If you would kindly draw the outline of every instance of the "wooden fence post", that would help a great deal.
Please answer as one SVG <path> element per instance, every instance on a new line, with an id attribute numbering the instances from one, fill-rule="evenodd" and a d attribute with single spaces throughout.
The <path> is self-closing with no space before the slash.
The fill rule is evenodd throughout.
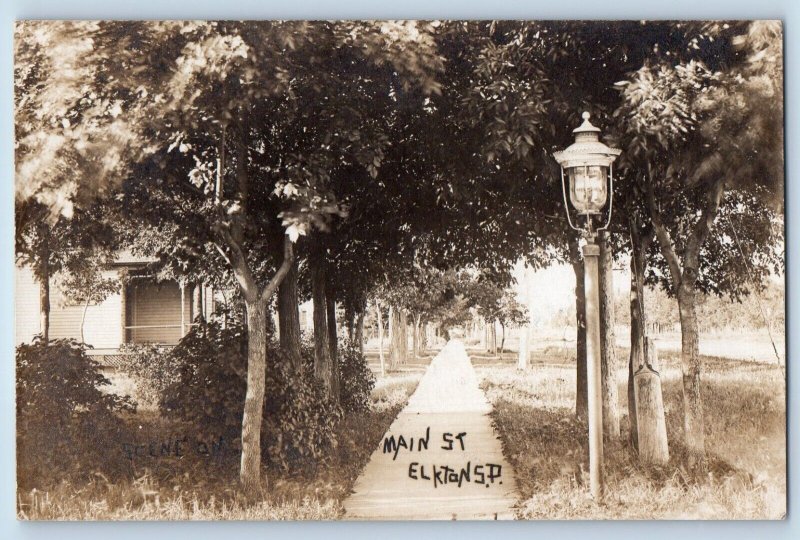
<path id="1" fill-rule="evenodd" d="M 668 440 L 666 431 L 665 416 L 660 376 L 657 370 L 658 366 L 657 350 L 652 339 L 646 338 L 644 342 L 644 363 L 636 372 L 634 376 L 634 386 L 638 435 L 638 447 L 640 460 L 645 463 L 664 464 L 669 460 Z"/>

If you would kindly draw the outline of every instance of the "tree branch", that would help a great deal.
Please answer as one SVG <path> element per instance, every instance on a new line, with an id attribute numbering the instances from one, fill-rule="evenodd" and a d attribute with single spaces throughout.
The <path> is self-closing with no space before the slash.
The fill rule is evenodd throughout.
<path id="1" fill-rule="evenodd" d="M 714 182 L 711 190 L 708 194 L 708 198 L 699 220 L 696 224 L 688 241 L 684 257 L 684 265 L 686 269 L 691 269 L 695 272 L 699 265 L 699 254 L 708 236 L 718 213 L 724 191 L 724 182 L 719 179 Z"/>
<path id="2" fill-rule="evenodd" d="M 234 239 L 226 227 L 223 208 L 221 204 L 224 185 L 224 181 L 226 134 L 226 126 L 223 123 L 221 137 L 219 142 L 215 194 L 215 206 L 217 214 L 217 222 L 213 228 L 222 242 L 215 241 L 214 245 L 220 254 L 233 271 L 245 298 L 248 302 L 254 300 L 257 293 L 257 284 L 240 245 Z M 231 255 L 227 254 L 224 246 L 230 249 Z"/>
<path id="3" fill-rule="evenodd" d="M 215 242 L 217 248 L 232 268 L 235 277 L 241 288 L 246 301 L 251 302 L 257 300 L 258 290 L 257 284 L 243 252 L 240 246 L 233 238 L 230 233 L 222 223 L 215 228 L 225 245 L 230 251 L 230 255 L 226 254 L 224 249 Z"/>
<path id="4" fill-rule="evenodd" d="M 213 243 L 214 246 L 228 265 L 233 268 L 233 264 L 230 258 L 221 246 L 216 242 Z"/>
<path id="5" fill-rule="evenodd" d="M 283 261 L 278 270 L 261 293 L 261 300 L 264 301 L 268 300 L 273 294 L 291 268 L 294 258 L 293 244 L 288 235 L 284 235 L 284 254 Z"/>
<path id="6" fill-rule="evenodd" d="M 668 265 L 676 292 L 680 284 L 683 276 L 679 260 L 675 252 L 669 232 L 663 223 L 661 215 L 655 203 L 655 199 L 651 182 L 647 182 L 645 186 L 645 195 L 648 211 L 659 246 L 661 254 L 665 259 Z"/>

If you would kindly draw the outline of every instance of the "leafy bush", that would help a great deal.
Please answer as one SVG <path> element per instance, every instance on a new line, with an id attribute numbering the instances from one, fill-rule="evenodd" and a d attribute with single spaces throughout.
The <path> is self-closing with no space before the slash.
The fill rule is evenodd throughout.
<path id="1" fill-rule="evenodd" d="M 340 378 L 340 404 L 344 411 L 351 412 L 361 412 L 369 410 L 370 397 L 375 385 L 375 378 L 368 366 L 366 359 L 355 342 L 347 341 L 339 348 L 338 357 L 338 363 Z"/>
<path id="2" fill-rule="evenodd" d="M 167 388 L 161 402 L 162 413 L 172 415 L 194 424 L 199 436 L 214 439 L 223 436 L 235 446 L 240 447 L 241 424 L 246 388 L 247 342 L 245 329 L 237 324 L 230 324 L 224 329 L 219 322 L 209 321 L 194 327 L 170 353 L 170 361 L 174 363 L 179 371 L 178 380 Z M 267 373 L 262 440 L 263 459 L 271 466 L 290 471 L 298 471 L 324 461 L 330 450 L 337 445 L 335 426 L 341 416 L 341 410 L 323 395 L 310 370 L 293 371 L 290 361 L 275 343 L 270 343 L 267 352 Z"/>
<path id="3" fill-rule="evenodd" d="M 126 344 L 121 347 L 120 369 L 126 373 L 132 380 L 135 388 L 135 397 L 140 404 L 144 403 L 148 405 L 157 407 L 167 388 L 178 380 L 179 375 L 178 369 L 170 357 L 169 350 L 161 346 L 149 344 Z"/>
<path id="4" fill-rule="evenodd" d="M 17 450 L 18 481 L 21 487 L 40 486 L 62 478 L 68 474 L 96 471 L 99 464 L 115 463 L 107 457 L 118 452 L 118 445 L 122 437 L 123 423 L 116 414 L 136 409 L 130 398 L 103 392 L 100 388 L 111 383 L 99 371 L 100 365 L 86 354 L 82 346 L 74 340 L 55 340 L 47 344 L 37 337 L 32 344 L 21 344 L 16 350 Z"/>

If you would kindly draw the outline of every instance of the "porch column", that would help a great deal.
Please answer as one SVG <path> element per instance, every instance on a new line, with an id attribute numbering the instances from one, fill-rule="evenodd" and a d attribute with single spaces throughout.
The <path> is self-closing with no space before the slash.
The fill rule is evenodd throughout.
<path id="1" fill-rule="evenodd" d="M 192 300 L 190 316 L 190 324 L 194 323 L 198 316 L 205 318 L 205 315 L 203 307 L 203 284 L 195 282 L 192 287 Z"/>
<path id="2" fill-rule="evenodd" d="M 121 325 L 120 330 L 121 332 L 120 343 L 125 345 L 128 341 L 127 336 L 127 284 L 123 276 L 120 276 L 121 283 L 120 292 L 121 296 L 120 301 L 120 321 Z"/>
<path id="3" fill-rule="evenodd" d="M 181 322 L 180 333 L 182 339 L 186 334 L 186 312 L 185 308 L 186 304 L 186 289 L 185 284 L 182 280 L 180 283 L 180 304 Z"/>

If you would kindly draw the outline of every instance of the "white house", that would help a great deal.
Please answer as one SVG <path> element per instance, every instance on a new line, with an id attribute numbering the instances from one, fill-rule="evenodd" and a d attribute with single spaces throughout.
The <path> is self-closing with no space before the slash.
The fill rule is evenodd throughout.
<path id="1" fill-rule="evenodd" d="M 123 251 L 113 265 L 104 271 L 103 278 L 113 278 L 127 272 L 128 279 L 120 282 L 120 292 L 111 295 L 99 304 L 90 304 L 86 309 L 83 331 L 85 343 L 91 347 L 88 354 L 115 355 L 123 344 L 151 343 L 165 345 L 175 345 L 188 331 L 199 312 L 207 317 L 214 311 L 216 302 L 221 299 L 211 287 L 179 283 L 175 281 L 157 281 L 143 273 L 148 261 Z M 17 344 L 30 342 L 41 330 L 40 285 L 30 268 L 17 265 L 15 275 L 15 331 Z M 58 276 L 51 279 L 50 300 L 50 339 L 64 338 L 81 339 L 81 322 L 84 318 L 84 305 L 71 303 L 60 287 Z M 301 332 L 313 329 L 313 304 L 308 300 L 299 306 Z"/>
<path id="2" fill-rule="evenodd" d="M 175 281 L 157 281 L 143 274 L 147 261 L 122 252 L 113 265 L 104 270 L 104 278 L 117 277 L 124 273 L 128 274 L 128 279 L 120 282 L 120 290 L 98 304 L 89 305 L 85 310 L 84 335 L 86 344 L 91 346 L 91 354 L 114 354 L 125 343 L 151 343 L 174 345 L 187 333 L 198 314 L 209 315 L 214 309 L 214 291 L 209 287 L 179 283 Z M 40 285 L 30 268 L 17 265 L 15 274 L 15 331 L 17 344 L 29 342 L 41 331 Z M 60 287 L 57 275 L 51 280 L 50 301 L 50 339 L 66 338 L 81 339 L 81 322 L 84 317 L 84 305 L 71 303 Z"/>

